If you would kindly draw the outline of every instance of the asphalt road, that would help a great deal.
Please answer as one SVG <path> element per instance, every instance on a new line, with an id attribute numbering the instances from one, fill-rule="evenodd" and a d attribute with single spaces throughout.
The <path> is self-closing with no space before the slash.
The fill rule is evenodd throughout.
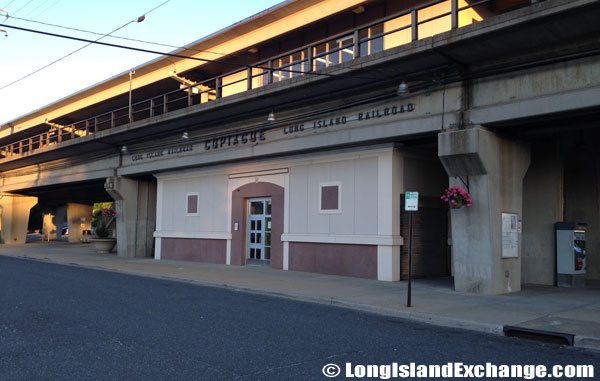
<path id="1" fill-rule="evenodd" d="M 457 361 L 467 364 L 543 364 L 548 366 L 574 364 L 595 365 L 597 378 L 600 371 L 600 352 L 444 328 L 339 308 L 177 282 L 5 257 L 0 257 L 0 380 L 69 379 L 143 379 L 150 380 L 231 379 L 292 380 L 323 379 L 322 368 L 330 362 L 342 366 L 347 362 L 354 364 L 444 364 Z"/>

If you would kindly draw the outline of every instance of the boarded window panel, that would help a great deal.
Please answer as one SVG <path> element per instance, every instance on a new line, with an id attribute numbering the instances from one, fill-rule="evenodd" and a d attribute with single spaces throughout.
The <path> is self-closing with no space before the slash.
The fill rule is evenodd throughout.
<path id="1" fill-rule="evenodd" d="M 323 186 L 321 189 L 321 210 L 339 210 L 339 186 Z"/>
<path id="2" fill-rule="evenodd" d="M 187 214 L 197 214 L 198 212 L 198 195 L 194 194 L 192 195 L 188 195 L 187 198 Z"/>

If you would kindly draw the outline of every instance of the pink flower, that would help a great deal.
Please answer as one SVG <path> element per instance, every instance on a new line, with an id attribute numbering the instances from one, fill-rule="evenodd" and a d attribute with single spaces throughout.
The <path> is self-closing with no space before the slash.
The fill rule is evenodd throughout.
<path id="1" fill-rule="evenodd" d="M 467 208 L 470 208 L 471 206 L 470 202 L 469 204 L 468 202 L 466 205 Z"/>
<path id="2" fill-rule="evenodd" d="M 456 206 L 459 202 L 467 204 L 468 203 L 467 207 L 471 207 L 472 200 L 471 196 L 468 191 L 459 186 L 451 186 L 445 189 L 440 199 L 445 202 L 449 202 L 452 206 Z"/>

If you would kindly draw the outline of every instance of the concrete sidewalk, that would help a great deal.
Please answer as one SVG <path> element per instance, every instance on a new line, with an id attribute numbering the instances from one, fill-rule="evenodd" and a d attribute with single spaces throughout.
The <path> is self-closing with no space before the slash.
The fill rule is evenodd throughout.
<path id="1" fill-rule="evenodd" d="M 113 254 L 98 254 L 91 245 L 71 244 L 60 242 L 36 242 L 23 245 L 0 245 L 0 255 L 41 260 L 60 264 L 73 265 L 139 275 L 191 282 L 199 284 L 274 295 L 306 301 L 330 304 L 445 326 L 462 328 L 503 335 L 503 327 L 507 325 L 550 331 L 575 334 L 575 346 L 600 350 L 600 288 L 569 289 L 541 286 L 525 286 L 521 292 L 505 295 L 491 296 L 454 292 L 452 279 L 417 280 L 412 283 L 412 308 L 406 308 L 407 282 L 385 282 L 363 279 L 279 270 L 256 266 L 232 266 L 173 261 L 158 261 L 148 258 L 122 259 Z"/>

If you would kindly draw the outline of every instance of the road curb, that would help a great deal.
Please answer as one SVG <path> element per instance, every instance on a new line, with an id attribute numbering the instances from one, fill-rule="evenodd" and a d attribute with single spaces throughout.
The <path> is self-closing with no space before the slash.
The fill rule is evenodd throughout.
<path id="1" fill-rule="evenodd" d="M 574 342 L 574 346 L 588 349 L 592 349 L 600 351 L 600 338 L 596 337 L 579 335 L 575 335 Z"/>

